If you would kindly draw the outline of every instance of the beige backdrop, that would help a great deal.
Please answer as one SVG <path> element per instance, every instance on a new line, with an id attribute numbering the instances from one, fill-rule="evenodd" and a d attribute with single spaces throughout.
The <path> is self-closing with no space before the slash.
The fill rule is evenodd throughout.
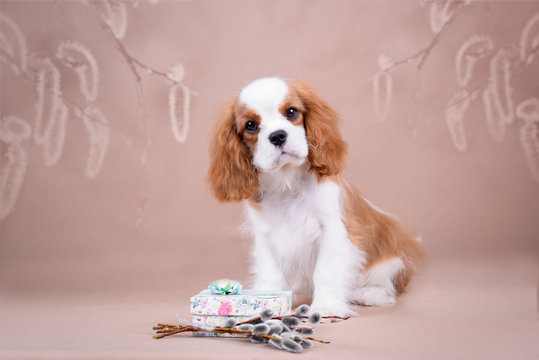
<path id="1" fill-rule="evenodd" d="M 163 352 L 179 356 L 184 348 L 203 358 L 211 351 L 244 355 L 255 346 L 205 339 L 170 339 L 166 349 L 151 341 L 151 321 L 174 320 L 170 303 L 187 318 L 189 297 L 215 278 L 232 277 L 247 281 L 248 242 L 237 229 L 243 218 L 240 205 L 215 205 L 205 184 L 210 131 L 218 109 L 251 80 L 269 75 L 312 82 L 340 114 L 350 153 L 345 177 L 377 205 L 397 215 L 422 235 L 430 258 L 412 289 L 394 309 L 366 309 L 368 316 L 345 323 L 353 331 L 365 331 L 362 346 L 344 330 L 337 334 L 326 328 L 326 337 L 351 340 L 333 348 L 347 355 L 367 353 L 376 358 L 405 357 L 446 358 L 455 344 L 462 344 L 461 356 L 536 356 L 539 351 L 531 336 L 537 334 L 537 259 L 539 244 L 539 3 L 532 1 L 136 1 L 1 1 L 0 35 L 1 105 L 0 141 L 0 284 L 3 324 L 0 347 L 5 357 L 74 356 L 130 356 L 123 344 L 143 358 Z M 456 314 L 463 320 L 439 331 L 429 348 L 422 341 L 437 332 L 423 322 L 444 311 L 449 318 L 439 319 L 444 324 Z M 390 324 L 411 314 L 418 331 L 407 332 L 413 346 Z M 483 310 L 482 319 L 497 319 L 500 306 L 508 306 L 508 323 L 475 323 L 469 318 Z M 484 302 L 458 303 L 454 315 L 439 307 L 458 298 L 480 299 Z M 84 336 L 66 335 L 66 326 L 84 332 Z M 128 333 L 118 324 L 108 327 L 111 317 L 131 329 Z M 482 336 L 489 345 L 481 348 L 472 340 Z M 310 354 L 330 354 L 331 350 L 316 348 Z M 25 323 L 37 322 L 41 325 L 25 331 Z M 479 327 L 463 335 L 473 322 Z M 273 356 L 265 348 L 260 356 Z M 111 336 L 99 335 L 106 327 Z"/>

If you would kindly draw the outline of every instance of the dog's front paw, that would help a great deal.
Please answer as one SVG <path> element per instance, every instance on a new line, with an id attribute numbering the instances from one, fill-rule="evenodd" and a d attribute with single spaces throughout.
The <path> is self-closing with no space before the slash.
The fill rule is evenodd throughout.
<path id="1" fill-rule="evenodd" d="M 327 316 L 332 316 L 345 317 L 357 315 L 350 307 L 350 305 L 345 301 L 341 301 L 333 299 L 315 299 L 312 304 L 309 310 L 309 314 L 315 313 L 319 313 L 322 317 Z"/>

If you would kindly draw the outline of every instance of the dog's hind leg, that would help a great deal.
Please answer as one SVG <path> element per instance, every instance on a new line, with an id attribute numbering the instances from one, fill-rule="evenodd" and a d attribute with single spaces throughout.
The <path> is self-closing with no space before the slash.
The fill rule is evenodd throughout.
<path id="1" fill-rule="evenodd" d="M 358 304 L 368 306 L 390 306 L 395 303 L 397 293 L 402 291 L 409 279 L 406 274 L 405 264 L 399 256 L 385 261 L 377 263 L 365 270 L 361 277 L 357 288 L 353 291 L 351 300 Z"/>

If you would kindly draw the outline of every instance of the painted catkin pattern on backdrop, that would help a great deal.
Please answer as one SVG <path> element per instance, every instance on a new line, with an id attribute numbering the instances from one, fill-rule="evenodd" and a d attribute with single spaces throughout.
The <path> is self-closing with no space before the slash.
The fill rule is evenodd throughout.
<path id="1" fill-rule="evenodd" d="M 21 118 L 16 114 L 1 114 L 0 139 L 2 143 L 0 183 L 0 220 L 6 218 L 14 209 L 25 179 L 30 155 L 24 145 L 24 140 L 31 138 L 34 144 L 42 150 L 44 164 L 48 167 L 56 166 L 61 160 L 71 128 L 81 128 L 86 131 L 88 139 L 84 172 L 88 179 L 96 179 L 105 165 L 107 156 L 113 156 L 109 151 L 109 146 L 115 135 L 126 137 L 121 131 L 114 127 L 113 122 L 101 107 L 106 101 L 100 98 L 100 64 L 107 64 L 108 58 L 97 58 L 91 47 L 85 44 L 83 40 L 66 38 L 45 52 L 32 49 L 28 45 L 26 36 L 17 19 L 2 11 L 0 15 L 0 65 L 2 71 L 11 71 L 24 84 L 33 84 L 34 91 L 27 101 L 33 102 L 33 121 Z M 93 16 L 102 24 L 101 33 L 97 35 L 110 42 L 125 59 L 124 66 L 132 71 L 138 92 L 140 112 L 144 114 L 148 111 L 144 98 L 142 72 L 159 77 L 163 86 L 169 88 L 169 112 L 173 138 L 180 144 L 187 140 L 189 128 L 191 97 L 196 92 L 183 82 L 185 71 L 182 65 L 174 62 L 167 71 L 160 71 L 132 56 L 122 42 L 128 32 L 128 13 L 137 11 L 139 1 L 98 0 L 78 3 L 89 16 Z M 67 91 L 62 82 L 63 77 L 71 81 L 74 74 L 78 87 L 78 95 L 71 86 Z M 152 142 L 148 137 L 140 158 L 143 164 Z M 149 1 L 150 5 L 158 5 L 160 1 Z"/>
<path id="2" fill-rule="evenodd" d="M 16 88 L 24 93 L 24 101 L 10 101 L 17 106 L 0 106 L 0 218 L 5 219 L 16 210 L 19 196 L 25 187 L 25 180 L 37 170 L 55 174 L 77 174 L 90 184 L 98 183 L 107 171 L 112 171 L 121 146 L 128 146 L 142 174 L 166 134 L 178 151 L 190 150 L 197 126 L 209 128 L 210 118 L 195 119 L 193 107 L 218 108 L 216 101 L 199 95 L 196 86 L 207 80 L 222 87 L 230 83 L 229 72 L 242 84 L 261 76 L 279 76 L 316 83 L 318 78 L 333 70 L 312 65 L 315 57 L 309 55 L 310 66 L 283 53 L 281 63 L 267 67 L 232 61 L 232 52 L 244 61 L 257 54 L 249 54 L 248 45 L 236 53 L 222 47 L 217 32 L 205 38 L 204 46 L 195 50 L 182 44 L 200 46 L 184 39 L 196 38 L 196 34 L 176 32 L 178 12 L 200 11 L 198 6 L 210 6 L 189 1 L 129 0 L 61 1 L 46 0 L 49 21 L 45 27 L 31 24 L 43 15 L 33 9 L 46 2 L 8 2 L 0 10 L 0 71 L 10 82 L 3 89 Z M 419 0 L 406 6 L 417 25 L 406 29 L 388 26 L 393 31 L 365 46 L 364 58 L 360 59 L 353 52 L 343 54 L 345 64 L 361 64 L 362 75 L 346 73 L 353 86 L 367 102 L 361 110 L 367 112 L 361 119 L 381 127 L 403 122 L 412 130 L 408 136 L 417 141 L 417 126 L 441 127 L 450 152 L 462 156 L 475 152 L 478 136 L 473 126 L 481 122 L 481 129 L 496 146 L 507 146 L 511 138 L 518 142 L 518 155 L 525 173 L 539 185 L 539 163 L 537 105 L 537 94 L 530 90 L 532 81 L 539 82 L 539 5 L 534 7 L 527 2 L 516 3 L 534 10 L 520 13 L 518 20 L 508 20 L 508 31 L 503 34 L 492 27 L 479 27 L 481 20 L 503 12 L 497 1 L 447 0 Z M 429 95 L 442 105 L 433 113 L 427 105 L 425 85 L 431 82 L 433 67 L 450 78 Z M 135 225 L 140 226 L 151 203 L 150 184 L 147 180 L 138 194 Z M 157 57 L 140 50 L 147 49 L 145 42 L 156 42 L 163 52 Z M 159 22 L 150 14 L 152 9 L 166 9 L 160 15 L 170 10 L 170 17 Z M 375 9 L 384 5 L 374 0 L 357 3 L 358 8 Z M 288 73 L 281 66 L 292 69 L 294 65 L 307 69 L 304 73 Z M 385 14 L 393 19 L 406 16 L 399 13 Z M 313 1 L 313 7 L 328 6 L 322 1 Z M 129 99 L 129 110 L 118 98 Z M 66 13 L 78 15 L 69 19 L 61 17 Z M 10 91 L 3 91 L 2 99 L 9 97 Z M 396 38 L 400 30 L 406 38 Z M 359 12 L 357 16 L 365 16 L 370 12 Z"/>
<path id="3" fill-rule="evenodd" d="M 520 140 L 529 169 L 535 181 L 539 182 L 539 166 L 537 148 L 537 121 L 533 120 L 533 99 L 524 100 L 519 106 L 515 95 L 523 84 L 515 81 L 512 73 L 527 74 L 538 81 L 539 45 L 539 12 L 530 17 L 526 23 L 521 25 L 520 39 L 516 36 L 511 44 L 499 41 L 488 34 L 473 34 L 462 42 L 455 55 L 455 82 L 458 88 L 448 100 L 445 110 L 445 120 L 452 143 L 458 151 L 465 152 L 469 149 L 469 141 L 466 130 L 466 123 L 478 119 L 468 119 L 467 115 L 470 105 L 480 98 L 484 109 L 483 114 L 489 134 L 494 140 L 503 141 L 509 126 L 517 117 L 523 122 L 520 126 Z M 427 47 L 404 59 L 396 61 L 390 59 L 388 55 L 380 55 L 379 62 L 380 71 L 373 76 L 373 102 L 376 116 L 379 122 L 398 115 L 390 113 L 393 94 L 400 84 L 393 84 L 391 73 L 400 66 L 417 62 L 415 84 L 413 88 L 413 100 L 417 98 L 420 87 L 420 81 L 424 65 L 435 48 L 443 46 L 441 38 L 442 33 L 451 31 L 451 27 L 457 18 L 465 13 L 474 2 L 470 0 L 465 1 L 455 0 L 421 2 L 422 6 L 429 6 L 428 21 L 434 37 Z M 487 80 L 478 86 L 470 86 L 474 72 L 488 71 Z M 535 95 L 519 93 L 519 97 Z M 414 100 L 413 106 L 417 105 Z"/>

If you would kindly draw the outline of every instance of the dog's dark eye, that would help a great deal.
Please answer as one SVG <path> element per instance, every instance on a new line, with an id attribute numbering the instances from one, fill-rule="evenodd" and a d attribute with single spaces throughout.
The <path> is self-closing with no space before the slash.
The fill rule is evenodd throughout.
<path id="1" fill-rule="evenodd" d="M 250 133 L 253 133 L 257 131 L 258 129 L 258 124 L 254 121 L 251 120 L 247 122 L 245 126 L 245 130 Z"/>
<path id="2" fill-rule="evenodd" d="M 298 112 L 295 108 L 291 107 L 290 107 L 286 110 L 285 114 L 288 120 L 292 120 L 296 118 L 298 114 Z"/>

